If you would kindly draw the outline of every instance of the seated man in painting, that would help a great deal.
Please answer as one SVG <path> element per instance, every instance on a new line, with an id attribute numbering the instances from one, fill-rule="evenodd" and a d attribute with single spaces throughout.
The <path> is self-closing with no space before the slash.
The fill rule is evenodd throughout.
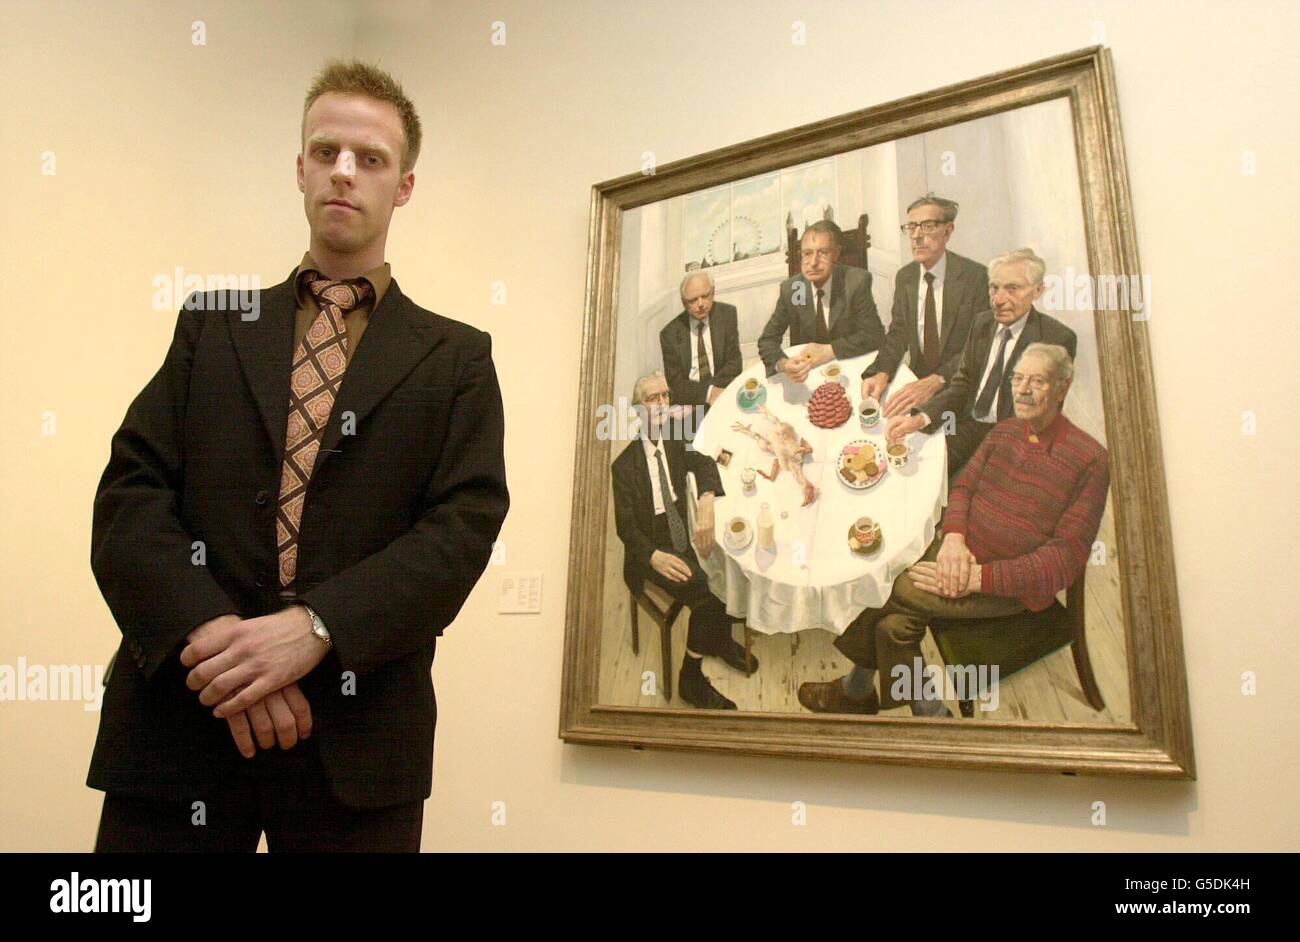
<path id="1" fill-rule="evenodd" d="M 690 546 L 707 557 L 715 545 L 713 498 L 724 494 L 716 466 L 710 458 L 687 448 L 681 438 L 672 434 L 671 395 L 664 373 L 657 371 L 636 381 L 632 402 L 643 407 L 641 431 L 611 465 L 617 533 L 624 545 L 624 580 L 634 595 L 639 595 L 646 580 L 653 581 L 690 609 L 687 643 L 677 686 L 683 700 L 698 708 L 735 710 L 736 704 L 721 694 L 702 672 L 702 656 L 713 655 L 732 668 L 749 675 L 757 669 L 757 660 L 751 657 L 747 664 L 744 648 L 731 637 L 731 621 L 721 600 L 712 592 Z M 687 472 L 694 472 L 700 500 L 694 533 L 687 533 Z"/>
<path id="2" fill-rule="evenodd" d="M 998 423 L 986 436 L 953 485 L 941 533 L 922 560 L 895 580 L 891 596 L 882 608 L 865 610 L 835 643 L 856 666 L 848 676 L 827 682 L 802 684 L 798 692 L 799 702 L 812 711 L 867 714 L 907 704 L 915 716 L 952 716 L 941 700 L 896 698 L 893 687 L 916 692 L 910 673 L 921 657 L 920 645 L 930 619 L 983 619 L 1046 609 L 1057 595 L 1082 577 L 1105 505 L 1109 481 L 1107 450 L 1063 415 L 1061 409 L 1073 376 L 1073 361 L 1062 345 L 1029 344 L 1010 374 L 1016 417 Z M 874 689 L 877 671 L 881 672 L 879 693 Z"/>
<path id="3" fill-rule="evenodd" d="M 956 202 L 927 193 L 908 206 L 907 221 L 900 227 L 908 239 L 913 261 L 901 267 L 896 276 L 890 327 L 878 357 L 862 372 L 862 396 L 884 401 L 883 415 L 888 419 L 925 404 L 952 380 L 960 365 L 973 319 L 989 307 L 987 268 L 981 264 L 947 249 L 959 208 Z M 894 391 L 886 401 L 883 395 L 905 354 L 917 379 Z"/>
<path id="4" fill-rule="evenodd" d="M 1076 334 L 1058 320 L 1037 310 L 1032 304 L 1044 293 L 1045 262 L 1027 247 L 995 258 L 990 262 L 988 290 L 991 309 L 980 314 L 973 321 L 960 365 L 950 382 L 931 399 L 906 415 L 890 417 L 886 432 L 888 441 L 897 441 L 918 430 L 930 433 L 941 429 L 946 432 L 949 477 L 954 480 L 991 428 L 1014 415 L 1013 394 L 1009 381 L 1011 367 L 1031 343 L 1045 343 L 1063 346 L 1072 360 L 1076 352 Z"/>
<path id="5" fill-rule="evenodd" d="M 834 359 L 848 359 L 879 349 L 886 337 L 872 294 L 872 275 L 867 271 L 838 264 L 842 246 L 842 232 L 833 221 L 824 220 L 808 225 L 801 239 L 801 273 L 783 281 L 780 286 L 777 304 L 757 343 L 758 349 L 769 377 L 781 372 L 793 382 L 804 383 L 811 370 Z M 791 345 L 808 344 L 798 357 L 788 357 L 782 347 L 782 339 L 788 329 Z"/>
<path id="6" fill-rule="evenodd" d="M 714 401 L 742 371 L 742 361 L 738 331 L 738 318 L 735 306 L 714 300 L 715 286 L 711 275 L 706 270 L 687 273 L 679 288 L 684 309 L 660 331 L 660 343 L 665 373 L 672 400 L 676 404 L 701 408 L 701 419 Z"/>

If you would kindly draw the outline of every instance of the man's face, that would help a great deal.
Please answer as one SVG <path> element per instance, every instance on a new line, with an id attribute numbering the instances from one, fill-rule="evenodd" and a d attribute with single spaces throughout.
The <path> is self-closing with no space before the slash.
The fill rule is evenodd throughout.
<path id="1" fill-rule="evenodd" d="M 702 276 L 697 276 L 688 280 L 683 289 L 682 296 L 683 305 L 691 317 L 698 321 L 704 320 L 711 312 L 714 302 L 714 287 L 710 284 L 708 279 Z"/>
<path id="2" fill-rule="evenodd" d="M 414 183 L 414 173 L 400 174 L 403 131 L 398 111 L 393 105 L 360 95 L 328 93 L 317 99 L 306 114 L 304 131 L 304 152 L 297 157 L 297 177 L 313 239 L 337 254 L 356 254 L 385 241 L 393 209 L 408 202 Z"/>
<path id="3" fill-rule="evenodd" d="M 942 222 L 943 210 L 938 206 L 926 204 L 917 207 L 907 213 L 908 223 L 916 226 L 909 234 L 910 247 L 914 259 L 928 269 L 937 263 L 945 251 L 946 245 L 955 227 L 952 222 Z"/>
<path id="4" fill-rule="evenodd" d="M 656 377 L 645 381 L 642 385 L 641 402 L 647 412 L 653 436 L 658 438 L 664 421 L 669 417 L 668 412 L 671 402 L 668 386 L 664 378 Z"/>
<path id="5" fill-rule="evenodd" d="M 1041 282 L 1034 284 L 1029 279 L 1027 262 L 1018 262 L 998 266 L 989 273 L 989 298 L 994 319 L 1003 326 L 1014 324 L 1027 314 L 1033 304 L 1044 292 L 1046 286 Z"/>
<path id="6" fill-rule="evenodd" d="M 1049 424 L 1060 410 L 1069 383 L 1059 382 L 1051 360 L 1038 353 L 1027 353 L 1020 357 L 1011 376 L 1011 386 L 1016 417 L 1042 428 Z"/>
<path id="7" fill-rule="evenodd" d="M 833 240 L 830 232 L 810 231 L 805 233 L 801 243 L 801 271 L 805 278 L 815 286 L 821 287 L 830 276 L 833 265 L 837 262 L 840 252 L 838 248 L 833 246 Z"/>

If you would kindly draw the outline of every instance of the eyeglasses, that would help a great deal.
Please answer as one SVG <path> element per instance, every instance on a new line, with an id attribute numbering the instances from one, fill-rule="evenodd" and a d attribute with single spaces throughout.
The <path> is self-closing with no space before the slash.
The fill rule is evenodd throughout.
<path id="1" fill-rule="evenodd" d="M 925 220 L 919 223 L 915 222 L 909 222 L 900 226 L 900 231 L 910 235 L 914 234 L 919 229 L 926 234 L 932 234 L 947 223 L 940 220 Z"/>
<path id="2" fill-rule="evenodd" d="M 1011 375 L 1011 386 L 1015 388 L 1027 383 L 1031 389 L 1040 392 L 1046 390 L 1052 385 L 1052 381 L 1045 377 L 1038 375 L 1027 375 L 1016 372 Z"/>

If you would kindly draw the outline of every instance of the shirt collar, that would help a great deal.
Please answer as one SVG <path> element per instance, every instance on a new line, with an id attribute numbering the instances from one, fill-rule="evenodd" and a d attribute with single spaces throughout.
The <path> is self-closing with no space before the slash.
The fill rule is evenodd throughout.
<path id="1" fill-rule="evenodd" d="M 1018 340 L 1026 325 L 1033 310 L 1031 307 L 1031 311 L 1026 313 L 1025 315 L 1009 327 L 1011 334 L 1011 341 L 1014 342 Z M 995 322 L 996 330 L 994 336 L 995 340 L 1005 325 Z"/>
<path id="2" fill-rule="evenodd" d="M 946 268 L 947 254 L 945 250 L 940 259 L 928 272 L 934 276 L 935 284 L 943 284 Z M 927 271 L 923 265 L 921 266 L 921 280 L 924 284 L 924 277 Z"/>
<path id="3" fill-rule="evenodd" d="M 835 275 L 834 266 L 831 273 L 821 287 L 824 297 L 823 301 L 824 307 L 829 307 L 831 297 L 831 293 Z M 818 288 L 805 278 L 812 290 L 809 304 L 814 310 L 816 306 L 816 293 Z"/>
<path id="4" fill-rule="evenodd" d="M 1061 410 L 1050 425 L 1040 433 L 1034 433 L 1028 422 L 1023 422 L 1024 430 L 1027 442 L 1032 446 L 1040 447 L 1049 452 L 1054 444 L 1069 426 L 1069 422 Z"/>
<path id="5" fill-rule="evenodd" d="M 642 434 L 643 448 L 648 459 L 653 460 L 655 452 L 663 441 L 662 437 L 659 441 L 652 440 L 648 435 Z M 662 449 L 666 459 L 666 447 Z"/>
<path id="6" fill-rule="evenodd" d="M 375 299 L 369 310 L 376 310 L 391 283 L 391 265 L 386 262 L 360 275 L 369 282 L 375 293 Z M 308 250 L 293 275 L 293 281 L 296 299 L 300 308 L 307 307 L 309 302 L 314 305 L 314 298 L 301 275 L 309 269 L 320 270 Z"/>

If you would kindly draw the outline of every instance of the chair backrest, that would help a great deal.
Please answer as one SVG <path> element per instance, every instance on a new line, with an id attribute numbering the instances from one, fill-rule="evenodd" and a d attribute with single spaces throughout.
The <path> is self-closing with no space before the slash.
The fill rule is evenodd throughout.
<path id="1" fill-rule="evenodd" d="M 843 242 L 839 263 L 847 266 L 864 269 L 868 269 L 868 252 L 872 241 L 868 230 L 869 216 L 865 213 L 859 217 L 856 227 L 842 230 Z M 787 230 L 787 257 L 789 276 L 798 275 L 801 269 L 800 255 L 802 232 L 790 226 Z"/>

